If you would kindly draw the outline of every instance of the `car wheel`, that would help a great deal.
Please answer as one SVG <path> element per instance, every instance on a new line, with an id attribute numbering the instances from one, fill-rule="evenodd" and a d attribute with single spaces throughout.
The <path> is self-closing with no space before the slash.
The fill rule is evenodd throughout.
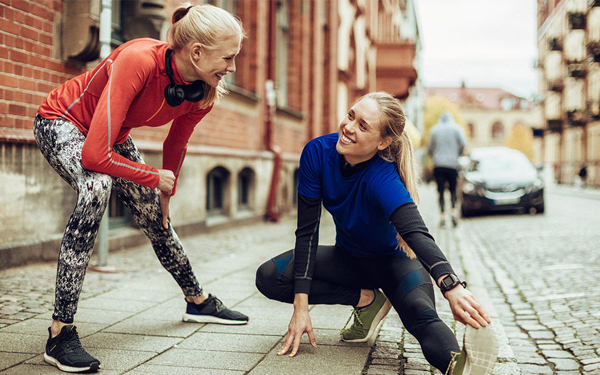
<path id="1" fill-rule="evenodd" d="M 472 216 L 472 212 L 466 209 L 462 208 L 461 209 L 461 216 L 462 218 L 466 218 Z"/>
<path id="2" fill-rule="evenodd" d="M 537 211 L 537 214 L 543 214 L 544 212 L 544 203 L 541 204 L 535 207 Z"/>

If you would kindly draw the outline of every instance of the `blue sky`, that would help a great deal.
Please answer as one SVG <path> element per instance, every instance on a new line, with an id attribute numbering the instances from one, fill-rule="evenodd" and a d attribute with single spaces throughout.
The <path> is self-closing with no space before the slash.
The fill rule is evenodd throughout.
<path id="1" fill-rule="evenodd" d="M 536 9 L 537 5 L 535 0 L 416 0 L 421 38 L 423 44 L 421 77 L 425 86 L 459 86 L 463 80 L 469 87 L 491 87 L 500 88 L 519 96 L 528 97 L 537 91 L 537 70 L 533 67 L 537 54 L 536 38 L 537 33 L 536 18 Z"/>

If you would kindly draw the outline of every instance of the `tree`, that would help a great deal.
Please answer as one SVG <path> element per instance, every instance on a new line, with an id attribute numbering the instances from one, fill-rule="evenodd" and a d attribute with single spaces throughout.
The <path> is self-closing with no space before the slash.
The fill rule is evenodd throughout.
<path id="1" fill-rule="evenodd" d="M 518 150 L 522 152 L 531 160 L 533 157 L 533 132 L 531 128 L 522 123 L 517 123 L 512 127 L 508 136 L 505 140 L 505 145 L 510 148 Z"/>
<path id="2" fill-rule="evenodd" d="M 422 146 L 426 147 L 429 139 L 429 134 L 431 129 L 438 121 L 441 116 L 445 111 L 449 111 L 453 115 L 455 122 L 462 126 L 468 138 L 470 134 L 466 124 L 461 115 L 459 107 L 447 98 L 436 96 L 429 96 L 424 103 L 424 134 L 422 140 Z"/>

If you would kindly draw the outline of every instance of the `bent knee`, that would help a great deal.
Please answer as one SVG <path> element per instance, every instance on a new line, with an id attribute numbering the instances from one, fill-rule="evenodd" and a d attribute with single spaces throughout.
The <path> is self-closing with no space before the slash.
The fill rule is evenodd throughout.
<path id="1" fill-rule="evenodd" d="M 264 263 L 257 269 L 256 274 L 255 284 L 258 290 L 266 297 L 271 299 L 275 299 L 279 292 L 277 287 L 278 283 L 278 271 L 275 262 L 271 259 Z"/>

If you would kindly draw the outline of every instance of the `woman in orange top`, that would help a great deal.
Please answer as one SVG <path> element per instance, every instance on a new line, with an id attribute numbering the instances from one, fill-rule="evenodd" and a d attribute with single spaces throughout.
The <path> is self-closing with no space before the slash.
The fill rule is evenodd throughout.
<path id="1" fill-rule="evenodd" d="M 52 91 L 40 107 L 34 123 L 34 134 L 41 151 L 51 165 L 78 193 L 77 204 L 65 230 L 59 254 L 54 314 L 44 357 L 46 361 L 66 372 L 96 371 L 101 363 L 83 349 L 73 322 L 79 297 L 101 219 L 113 187 L 127 207 L 138 225 L 149 238 L 160 261 L 181 287 L 188 305 L 183 321 L 230 324 L 246 324 L 249 317 L 227 308 L 215 296 L 205 293 L 196 278 L 180 241 L 169 222 L 169 201 L 175 192 L 177 180 L 186 151 L 187 142 L 197 124 L 213 107 L 215 101 L 226 92 L 221 79 L 228 73 L 235 72 L 235 58 L 239 52 L 244 35 L 240 22 L 225 10 L 210 5 L 194 6 L 188 4 L 175 9 L 169 34 L 169 43 L 146 38 L 133 40 L 116 49 L 93 70 L 74 78 Z M 129 135 L 132 128 L 146 126 L 163 126 L 172 120 L 172 125 L 164 142 L 162 170 L 146 165 Z"/>

